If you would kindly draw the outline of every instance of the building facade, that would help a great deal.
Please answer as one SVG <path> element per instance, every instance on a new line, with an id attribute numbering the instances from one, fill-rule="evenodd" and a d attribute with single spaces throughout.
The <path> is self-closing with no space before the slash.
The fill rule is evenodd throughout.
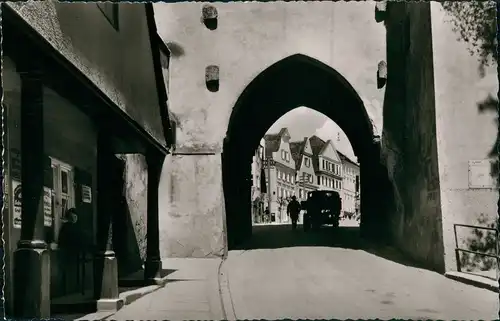
<path id="1" fill-rule="evenodd" d="M 156 276 L 160 269 L 158 227 L 158 183 L 163 160 L 168 152 L 169 127 L 166 90 L 162 75 L 160 46 L 151 5 L 40 2 L 2 4 L 3 61 L 2 76 L 5 161 L 3 226 L 5 261 L 5 311 L 8 317 L 47 318 L 63 306 L 91 302 L 99 309 L 118 308 L 122 303 L 118 296 L 118 284 L 122 277 L 145 268 L 145 279 Z"/>
<path id="2" fill-rule="evenodd" d="M 263 223 L 264 219 L 263 215 L 265 210 L 265 198 L 266 194 L 265 173 L 263 165 L 264 153 L 264 147 L 265 143 L 264 139 L 261 139 L 258 147 L 255 152 L 254 156 L 252 158 L 252 196 L 251 194 L 252 202 L 252 223 Z"/>
<path id="3" fill-rule="evenodd" d="M 316 136 L 312 136 L 309 140 L 313 151 L 313 163 L 316 176 L 316 182 L 320 190 L 332 190 L 338 192 L 341 196 L 342 188 L 342 179 L 343 181 L 342 172 L 342 162 L 336 150 L 332 141 L 330 140 L 325 141 Z"/>
<path id="4" fill-rule="evenodd" d="M 270 209 L 270 218 L 260 221 L 281 223 L 288 222 L 288 217 L 285 212 L 291 196 L 296 196 L 298 201 L 306 201 L 308 192 L 316 190 L 332 190 L 338 192 L 342 200 L 342 213 L 350 216 L 359 214 L 360 202 L 360 176 L 359 165 L 337 150 L 331 140 L 325 141 L 316 136 L 306 137 L 301 141 L 290 142 L 290 134 L 287 128 L 283 128 L 278 134 L 269 134 L 264 137 L 266 158 L 263 162 L 264 173 L 266 173 L 265 184 L 268 193 L 261 193 L 265 202 L 265 207 Z M 256 175 L 254 175 L 255 186 L 257 186 Z M 287 158 L 290 152 L 291 158 Z"/>
<path id="5" fill-rule="evenodd" d="M 290 135 L 287 128 L 282 128 L 278 134 L 268 134 L 264 136 L 265 144 L 265 148 L 266 168 L 267 172 L 266 179 L 269 193 L 267 193 L 267 208 L 269 211 L 271 222 L 280 223 L 288 222 L 288 217 L 286 213 L 289 198 L 295 194 L 295 162 L 292 156 L 290 145 Z"/>
<path id="6" fill-rule="evenodd" d="M 292 155 L 295 161 L 296 167 L 296 187 L 295 194 L 299 201 L 305 201 L 307 198 L 308 192 L 316 190 L 318 187 L 315 173 L 313 163 L 313 154 L 311 146 L 309 140 L 306 136 L 302 141 L 297 142 L 293 142 L 290 144 L 291 146 Z"/>
<path id="7" fill-rule="evenodd" d="M 360 169 L 358 164 L 345 155 L 338 151 L 337 152 L 339 156 L 342 161 L 342 170 L 343 174 L 342 185 L 342 191 L 341 195 L 342 199 L 342 211 L 344 216 L 351 217 L 357 217 L 359 214 L 359 208 L 360 192 L 359 188 L 360 180 Z"/>

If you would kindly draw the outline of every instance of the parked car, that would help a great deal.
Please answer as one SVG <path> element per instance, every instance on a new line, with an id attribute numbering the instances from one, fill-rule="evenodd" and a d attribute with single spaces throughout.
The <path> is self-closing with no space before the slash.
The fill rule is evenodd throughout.
<path id="1" fill-rule="evenodd" d="M 308 193 L 307 201 L 305 201 L 305 210 L 303 222 L 303 229 L 306 231 L 312 228 L 314 229 L 318 229 L 323 225 L 331 225 L 336 229 L 339 225 L 342 204 L 340 196 L 337 192 L 333 191 L 317 190 L 319 191 L 313 191 Z"/>

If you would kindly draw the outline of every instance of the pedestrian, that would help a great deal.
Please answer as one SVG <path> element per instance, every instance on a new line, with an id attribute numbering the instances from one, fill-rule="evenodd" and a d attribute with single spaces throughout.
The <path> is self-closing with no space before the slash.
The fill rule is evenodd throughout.
<path id="1" fill-rule="evenodd" d="M 301 204 L 297 201 L 296 196 L 292 196 L 292 200 L 290 202 L 287 207 L 287 213 L 290 217 L 292 221 L 292 229 L 295 230 L 297 225 L 297 222 L 301 208 Z"/>

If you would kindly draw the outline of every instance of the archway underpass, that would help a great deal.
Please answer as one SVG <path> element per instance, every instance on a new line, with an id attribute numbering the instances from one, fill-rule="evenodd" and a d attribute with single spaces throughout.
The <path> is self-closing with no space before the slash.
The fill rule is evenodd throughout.
<path id="1" fill-rule="evenodd" d="M 386 171 L 380 162 L 380 148 L 374 133 L 372 124 L 361 99 L 346 79 L 332 68 L 312 58 L 299 54 L 288 57 L 272 65 L 259 74 L 245 89 L 234 106 L 230 119 L 223 149 L 223 181 L 226 206 L 226 221 L 229 250 L 248 239 L 252 234 L 251 203 L 250 195 L 251 185 L 250 170 L 253 154 L 258 146 L 260 140 L 275 121 L 288 112 L 300 106 L 306 106 L 319 112 L 330 118 L 345 132 L 360 163 L 361 189 L 361 202 L 360 206 L 361 218 L 360 231 L 363 238 L 380 241 L 390 241 L 387 210 L 392 203 L 392 189 Z"/>

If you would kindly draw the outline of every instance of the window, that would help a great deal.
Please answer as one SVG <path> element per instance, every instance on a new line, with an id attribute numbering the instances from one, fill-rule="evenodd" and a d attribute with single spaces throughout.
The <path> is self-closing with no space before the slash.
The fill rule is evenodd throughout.
<path id="1" fill-rule="evenodd" d="M 306 167 L 310 167 L 310 159 L 308 157 L 304 157 L 304 162 Z"/>
<path id="2" fill-rule="evenodd" d="M 101 3 L 96 3 L 96 4 L 100 10 L 115 30 L 119 31 L 119 5 L 118 3 L 108 2 L 99 2 Z"/>
<path id="3" fill-rule="evenodd" d="M 317 185 L 320 185 L 320 176 L 317 176 Z"/>
<path id="4" fill-rule="evenodd" d="M 286 160 L 284 161 L 288 162 L 290 161 L 290 153 L 289 155 L 288 151 L 282 150 L 281 152 L 281 156 L 282 160 Z"/>
<path id="5" fill-rule="evenodd" d="M 53 158 L 51 160 L 51 165 L 53 172 L 53 181 L 54 227 L 54 240 L 58 240 L 60 227 L 62 226 L 62 222 L 67 210 L 75 206 L 74 183 L 74 176 L 73 169 L 71 166 Z"/>

